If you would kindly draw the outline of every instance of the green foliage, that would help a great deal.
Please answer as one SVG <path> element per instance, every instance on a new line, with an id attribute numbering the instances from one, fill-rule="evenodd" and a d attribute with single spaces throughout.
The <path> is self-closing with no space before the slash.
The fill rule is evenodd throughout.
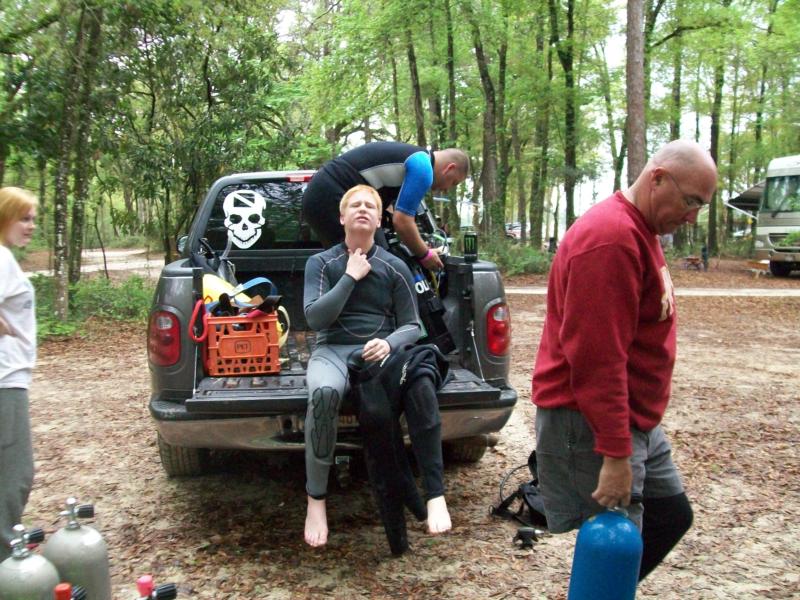
<path id="1" fill-rule="evenodd" d="M 81 324 L 90 318 L 95 317 L 119 321 L 131 321 L 143 323 L 147 320 L 154 290 L 153 283 L 139 276 L 133 276 L 117 284 L 102 277 L 85 279 L 70 287 L 70 317 L 66 323 L 54 317 L 54 279 L 38 274 L 30 279 L 36 291 L 36 308 L 38 335 L 40 339 L 72 335 L 81 331 Z"/>
<path id="2" fill-rule="evenodd" d="M 84 318 L 91 316 L 97 316 L 116 320 L 145 322 L 148 318 L 149 310 L 153 295 L 154 287 L 150 282 L 139 276 L 132 276 L 118 285 L 103 277 L 96 277 L 79 282 L 71 291 L 71 308 L 77 317 Z"/>
<path id="3" fill-rule="evenodd" d="M 484 247 L 479 249 L 481 257 L 494 262 L 505 275 L 530 274 L 546 274 L 549 270 L 552 258 L 549 254 L 536 249 L 526 244 L 503 239 L 489 241 Z"/>
<path id="4" fill-rule="evenodd" d="M 725 240 L 722 244 L 719 250 L 721 256 L 741 258 L 751 258 L 753 252 L 751 236 L 744 236 L 742 237 Z"/>
<path id="5" fill-rule="evenodd" d="M 790 233 L 780 242 L 779 246 L 793 247 L 800 246 L 800 231 L 796 231 L 791 233 Z"/>
<path id="6" fill-rule="evenodd" d="M 65 78 L 73 56 L 80 16 L 89 6 L 103 8 L 99 63 L 87 107 L 93 117 L 88 147 L 72 150 L 92 157 L 88 215 L 99 212 L 98 225 L 107 246 L 114 247 L 117 234 L 148 237 L 161 243 L 183 231 L 212 181 L 229 172 L 313 168 L 345 148 L 369 138 L 416 142 L 416 123 L 408 53 L 413 48 L 419 74 L 427 144 L 455 143 L 472 158 L 473 178 L 459 189 L 459 198 L 480 201 L 484 154 L 483 118 L 488 110 L 475 57 L 476 33 L 484 50 L 497 104 L 498 151 L 510 149 L 513 117 L 520 156 L 500 165 L 496 183 L 505 182 L 505 220 L 518 220 L 516 194 L 531 190 L 542 149 L 549 160 L 544 182 L 548 195 L 565 180 L 564 68 L 554 52 L 565 43 L 566 3 L 554 3 L 562 44 L 551 44 L 549 2 L 396 1 L 300 2 L 281 0 L 140 0 L 136 2 L 28 0 L 0 3 L 0 89 L 0 160 L 5 166 L 5 182 L 46 190 L 41 206 L 52 214 L 53 179 L 66 98 Z M 714 66 L 725 56 L 726 71 L 721 113 L 720 178 L 729 196 L 759 180 L 769 158 L 800 152 L 800 90 L 800 13 L 798 0 L 711 3 L 687 0 L 647 4 L 648 148 L 651 153 L 670 137 L 674 114 L 682 117 L 684 138 L 693 138 L 695 121 L 704 136 L 713 94 Z M 624 3 L 570 1 L 576 21 L 573 39 L 577 143 L 574 174 L 580 181 L 595 180 L 598 198 L 610 191 L 598 175 L 611 173 L 610 137 L 620 151 L 625 114 Z M 453 64 L 454 105 L 450 107 L 448 67 Z M 550 124 L 543 140 L 535 138 L 539 122 Z M 578 215 L 588 207 L 585 191 L 576 206 Z M 92 237 L 93 221 L 87 220 L 83 234 Z M 676 107 L 672 87 L 677 80 L 680 103 Z M 53 222 L 46 223 L 48 243 L 52 243 Z"/>

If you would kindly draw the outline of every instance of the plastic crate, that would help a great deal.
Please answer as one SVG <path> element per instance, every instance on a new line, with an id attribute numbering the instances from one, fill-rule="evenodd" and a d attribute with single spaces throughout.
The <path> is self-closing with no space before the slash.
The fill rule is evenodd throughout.
<path id="1" fill-rule="evenodd" d="M 279 331 L 276 313 L 270 313 L 251 318 L 245 316 L 225 317 L 208 316 L 207 321 L 208 337 L 204 345 L 204 361 L 207 374 L 213 376 L 254 375 L 280 372 L 279 345 Z"/>

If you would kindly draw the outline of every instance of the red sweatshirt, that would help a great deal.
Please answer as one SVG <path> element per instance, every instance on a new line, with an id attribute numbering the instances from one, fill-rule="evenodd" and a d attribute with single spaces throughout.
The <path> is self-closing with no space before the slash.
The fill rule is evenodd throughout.
<path id="1" fill-rule="evenodd" d="M 620 191 L 586 212 L 567 232 L 557 252 L 549 277 L 546 318 L 533 376 L 533 403 L 542 408 L 565 407 L 580 411 L 587 419 L 595 435 L 595 452 L 612 457 L 626 457 L 632 454 L 630 426 L 647 432 L 659 424 L 667 406 L 676 351 L 676 317 L 672 282 L 657 235 L 648 227 L 641 213 Z"/>

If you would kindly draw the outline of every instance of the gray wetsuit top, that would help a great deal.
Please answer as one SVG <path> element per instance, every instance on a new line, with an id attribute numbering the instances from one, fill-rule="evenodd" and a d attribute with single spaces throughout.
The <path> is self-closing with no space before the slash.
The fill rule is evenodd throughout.
<path id="1" fill-rule="evenodd" d="M 417 342 L 422 330 L 416 304 L 416 299 L 411 272 L 402 260 L 375 244 L 366 255 L 372 270 L 358 282 L 345 273 L 349 254 L 343 242 L 309 258 L 305 268 L 304 311 L 309 328 L 317 331 L 317 343 L 341 345 L 364 344 L 374 338 L 385 339 L 393 350 L 404 344 Z"/>

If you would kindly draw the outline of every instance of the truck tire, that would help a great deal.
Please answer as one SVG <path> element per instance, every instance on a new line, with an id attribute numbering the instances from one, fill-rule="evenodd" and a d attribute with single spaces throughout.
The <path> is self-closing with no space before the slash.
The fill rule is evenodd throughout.
<path id="1" fill-rule="evenodd" d="M 473 437 L 450 440 L 443 443 L 443 448 L 446 459 L 453 462 L 473 463 L 477 463 L 483 458 L 490 443 L 486 435 L 473 436 Z"/>
<path id="2" fill-rule="evenodd" d="M 787 277 L 790 275 L 793 265 L 792 263 L 778 262 L 770 261 L 769 266 L 771 274 L 776 277 Z"/>
<path id="3" fill-rule="evenodd" d="M 205 472 L 208 462 L 208 450 L 200 448 L 190 448 L 171 445 L 165 441 L 159 433 L 157 435 L 157 441 L 161 463 L 164 470 L 169 477 L 182 476 L 194 476 L 199 475 Z"/>

